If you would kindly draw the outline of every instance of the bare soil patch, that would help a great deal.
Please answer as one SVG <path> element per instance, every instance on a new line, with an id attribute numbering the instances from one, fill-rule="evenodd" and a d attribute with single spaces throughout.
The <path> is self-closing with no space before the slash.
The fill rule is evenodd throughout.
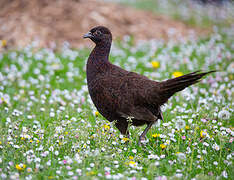
<path id="1" fill-rule="evenodd" d="M 181 22 L 175 21 L 167 17 L 156 15 L 153 13 L 123 6 L 118 4 L 92 0 L 36 0 L 0 0 L 0 20 L 1 24 L 0 29 L 0 39 L 4 39 L 7 40 L 9 46 L 21 47 L 26 45 L 34 40 L 39 40 L 41 48 L 51 46 L 51 42 L 60 45 L 65 41 L 68 41 L 72 47 L 79 47 L 87 44 L 89 42 L 83 40 L 82 35 L 88 31 L 92 27 L 99 25 L 103 25 L 109 27 L 112 31 L 114 38 L 119 37 L 121 38 L 125 35 L 133 35 L 136 40 L 161 39 L 188 37 L 192 32 L 199 35 L 204 33 L 204 30 L 192 28 L 186 25 Z M 168 37 L 168 31 L 172 35 Z"/>

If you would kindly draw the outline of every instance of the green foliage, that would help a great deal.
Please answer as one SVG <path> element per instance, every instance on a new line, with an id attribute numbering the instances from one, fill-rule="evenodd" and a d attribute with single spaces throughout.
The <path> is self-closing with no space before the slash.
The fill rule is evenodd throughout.
<path id="1" fill-rule="evenodd" d="M 161 80 L 172 78 L 174 72 L 178 71 L 184 74 L 195 70 L 202 69 L 207 71 L 216 69 L 221 71 L 206 78 L 198 84 L 191 87 L 182 92 L 175 95 L 163 108 L 165 122 L 158 122 L 147 134 L 147 142 L 142 146 L 137 145 L 139 134 L 144 128 L 130 127 L 130 139 L 123 137 L 115 127 L 98 114 L 89 97 L 86 84 L 85 65 L 89 53 L 88 49 L 74 50 L 65 47 L 61 52 L 57 53 L 47 49 L 26 48 L 20 51 L 11 51 L 0 55 L 0 178 L 14 179 L 18 178 L 23 179 L 92 179 L 99 178 L 124 179 L 128 177 L 140 179 L 144 177 L 148 179 L 165 176 L 169 179 L 203 179 L 229 178 L 233 177 L 233 115 L 233 48 L 230 42 L 231 40 L 220 34 L 214 34 L 209 38 L 197 41 L 189 41 L 185 43 L 161 43 L 157 42 L 133 45 L 131 38 L 116 43 L 112 49 L 110 58 L 113 63 L 121 66 L 126 69 L 143 74 L 152 79 Z M 157 62 L 153 68 L 152 62 Z"/>
<path id="2" fill-rule="evenodd" d="M 182 21 L 190 25 L 203 27 L 205 28 L 210 27 L 215 25 L 220 27 L 229 26 L 233 25 L 234 15 L 234 6 L 232 1 L 228 2 L 218 5 L 206 4 L 202 4 L 195 1 L 175 0 L 134 0 L 130 1 L 122 0 L 112 0 L 115 1 L 120 2 L 123 4 L 129 5 L 138 8 L 152 11 L 158 14 L 163 14 L 172 17 L 173 19 Z"/>

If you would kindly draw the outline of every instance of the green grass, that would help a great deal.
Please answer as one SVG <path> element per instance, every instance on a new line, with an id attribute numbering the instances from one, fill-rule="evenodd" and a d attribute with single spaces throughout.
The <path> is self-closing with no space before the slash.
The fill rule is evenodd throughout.
<path id="1" fill-rule="evenodd" d="M 151 11 L 161 15 L 161 14 L 172 17 L 173 19 L 182 21 L 188 25 L 197 26 L 201 27 L 206 28 L 214 26 L 222 27 L 226 26 L 228 27 L 233 24 L 234 16 L 234 6 L 232 1 L 223 5 L 217 6 L 208 4 L 204 5 L 200 4 L 195 1 L 177 0 L 135 0 L 128 1 L 124 0 L 106 0 L 109 1 L 120 2 L 120 3 L 135 7 L 137 8 Z"/>
<path id="2" fill-rule="evenodd" d="M 109 124 L 101 115 L 95 115 L 96 110 L 89 97 L 86 84 L 85 65 L 90 49 L 73 50 L 66 48 L 60 52 L 56 52 L 46 49 L 27 48 L 17 51 L 11 51 L 0 54 L 0 177 L 10 179 L 77 179 L 102 179 L 109 178 L 113 179 L 142 178 L 152 179 L 165 176 L 169 179 L 213 179 L 226 177 L 230 180 L 233 175 L 233 92 L 233 51 L 232 40 L 225 35 L 215 34 L 208 38 L 201 40 L 183 43 L 161 43 L 157 42 L 133 45 L 130 39 L 116 43 L 112 49 L 110 58 L 113 63 L 121 66 L 126 69 L 143 74 L 152 79 L 161 81 L 173 77 L 173 72 L 178 71 L 186 73 L 200 69 L 207 70 L 212 70 L 216 69 L 221 71 L 207 77 L 199 83 L 174 96 L 163 108 L 165 122 L 160 122 L 149 131 L 147 135 L 148 142 L 143 146 L 137 145 L 139 135 L 145 127 L 136 128 L 130 127 L 131 136 L 127 144 L 113 124 Z M 157 61 L 161 65 L 157 68 L 152 68 L 151 61 Z"/>

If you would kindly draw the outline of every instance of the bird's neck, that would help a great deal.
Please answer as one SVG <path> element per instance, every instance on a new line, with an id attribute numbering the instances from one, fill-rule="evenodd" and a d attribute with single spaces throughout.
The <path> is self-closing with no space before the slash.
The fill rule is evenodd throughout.
<path id="1" fill-rule="evenodd" d="M 90 81 L 96 77 L 97 75 L 98 74 L 104 72 L 108 70 L 108 66 L 110 65 L 109 60 L 109 55 L 111 46 L 111 42 L 110 44 L 101 45 L 97 44 L 91 53 L 88 59 L 87 66 L 86 65 L 87 80 Z"/>
<path id="2" fill-rule="evenodd" d="M 90 60 L 93 62 L 95 62 L 95 64 L 100 63 L 100 64 L 105 63 L 109 61 L 109 56 L 111 45 L 110 43 L 105 43 L 107 44 L 97 44 L 91 53 L 89 59 Z"/>

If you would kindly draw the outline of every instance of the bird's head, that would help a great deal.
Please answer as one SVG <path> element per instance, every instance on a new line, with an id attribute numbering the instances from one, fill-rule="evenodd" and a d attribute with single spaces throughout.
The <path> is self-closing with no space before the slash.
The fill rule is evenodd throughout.
<path id="1" fill-rule="evenodd" d="M 103 26 L 99 26 L 92 28 L 89 32 L 84 35 L 83 38 L 89 38 L 96 44 L 104 44 L 106 43 L 111 44 L 112 39 L 112 35 L 109 29 Z"/>

